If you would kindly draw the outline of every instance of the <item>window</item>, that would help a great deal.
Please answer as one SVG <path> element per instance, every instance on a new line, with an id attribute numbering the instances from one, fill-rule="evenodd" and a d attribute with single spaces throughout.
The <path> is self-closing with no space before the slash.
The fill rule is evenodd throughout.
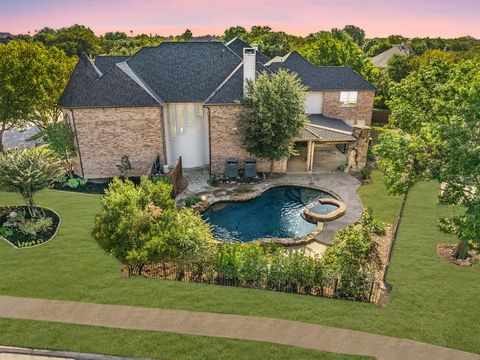
<path id="1" fill-rule="evenodd" d="M 341 105 L 348 106 L 356 106 L 357 104 L 358 92 L 356 91 L 342 91 L 340 94 L 340 101 Z"/>

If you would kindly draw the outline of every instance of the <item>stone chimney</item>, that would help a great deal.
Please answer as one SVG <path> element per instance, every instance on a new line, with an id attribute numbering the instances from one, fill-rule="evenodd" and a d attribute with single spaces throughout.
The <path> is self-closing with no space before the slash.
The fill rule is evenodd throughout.
<path id="1" fill-rule="evenodd" d="M 247 81 L 255 82 L 256 70 L 256 49 L 252 47 L 253 48 L 243 48 L 243 78 L 244 92 L 244 96 L 247 95 L 248 90 L 247 87 Z"/>

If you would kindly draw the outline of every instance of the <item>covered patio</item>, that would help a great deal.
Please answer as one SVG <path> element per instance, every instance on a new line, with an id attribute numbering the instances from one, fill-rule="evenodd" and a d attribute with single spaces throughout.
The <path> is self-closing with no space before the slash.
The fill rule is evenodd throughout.
<path id="1" fill-rule="evenodd" d="M 312 118 L 310 115 L 310 123 L 306 125 L 295 142 L 295 150 L 296 154 L 289 159 L 287 165 L 287 173 L 314 172 L 326 172 L 337 171 L 348 166 L 348 152 L 358 140 L 352 134 L 352 128 L 340 120 L 322 117 Z M 323 120 L 328 119 L 316 124 L 311 120 Z"/>

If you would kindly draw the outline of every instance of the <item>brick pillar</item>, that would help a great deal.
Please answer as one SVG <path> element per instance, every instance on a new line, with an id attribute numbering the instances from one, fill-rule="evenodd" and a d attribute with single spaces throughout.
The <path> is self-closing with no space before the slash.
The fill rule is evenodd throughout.
<path id="1" fill-rule="evenodd" d="M 358 173 L 366 166 L 367 162 L 367 157 L 370 138 L 371 128 L 366 126 L 354 126 L 352 132 L 353 136 L 357 139 L 357 141 L 349 145 L 347 158 L 348 160 L 348 164 L 347 171 L 353 173 Z"/>

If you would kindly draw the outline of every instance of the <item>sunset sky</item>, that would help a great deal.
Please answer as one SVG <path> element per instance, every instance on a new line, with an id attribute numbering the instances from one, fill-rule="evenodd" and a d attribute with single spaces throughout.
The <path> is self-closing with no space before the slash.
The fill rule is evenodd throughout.
<path id="1" fill-rule="evenodd" d="M 374 0 L 213 0 L 100 0 L 0 0 L 0 32 L 23 33 L 32 32 L 46 26 L 56 28 L 78 23 L 91 27 L 98 35 L 110 31 L 119 31 L 165 35 L 182 33 L 186 28 L 192 29 L 194 35 L 221 34 L 228 26 L 241 25 L 248 28 L 253 25 L 268 25 L 275 30 L 301 35 L 351 24 L 364 28 L 368 37 L 383 36 L 391 34 L 400 34 L 408 36 L 453 37 L 468 35 L 480 38 L 480 0 L 404 0 L 400 1 Z"/>

